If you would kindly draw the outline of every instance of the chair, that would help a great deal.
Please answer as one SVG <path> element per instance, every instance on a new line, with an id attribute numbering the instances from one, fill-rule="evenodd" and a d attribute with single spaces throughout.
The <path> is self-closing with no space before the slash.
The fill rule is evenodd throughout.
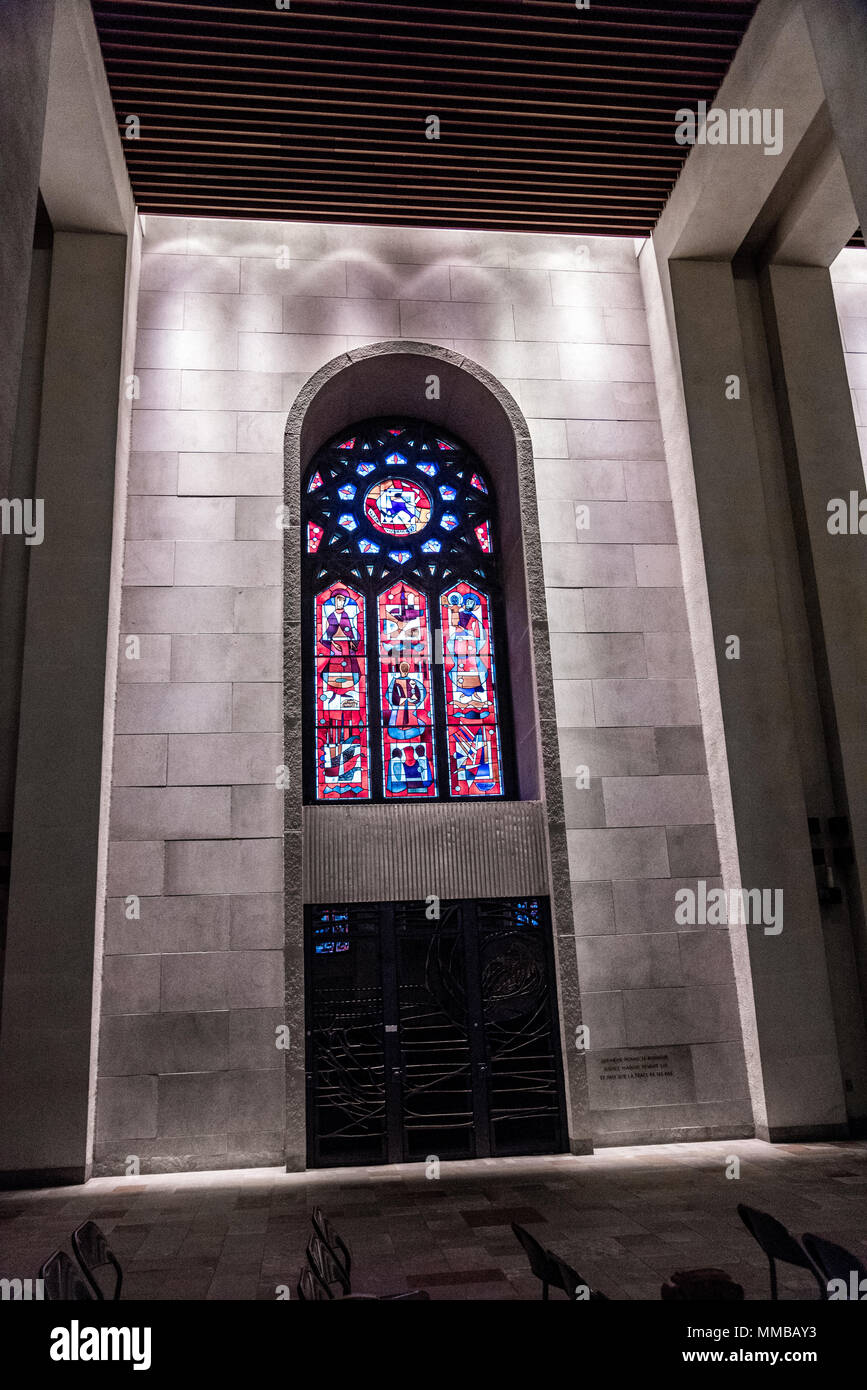
<path id="1" fill-rule="evenodd" d="M 547 1300 L 549 1296 L 549 1286 L 559 1288 L 568 1293 L 568 1289 L 554 1257 L 540 1245 L 530 1233 L 516 1223 L 512 1223 L 511 1228 L 526 1254 L 533 1274 L 542 1281 L 542 1298 Z"/>
<path id="2" fill-rule="evenodd" d="M 312 1222 L 315 1233 L 328 1249 L 336 1265 L 340 1270 L 345 1295 L 351 1294 L 351 1270 L 352 1262 L 350 1250 L 347 1245 L 337 1233 L 320 1207 L 315 1206 L 312 1213 Z"/>
<path id="3" fill-rule="evenodd" d="M 388 1295 L 353 1294 L 350 1281 L 351 1255 L 347 1245 L 336 1233 L 321 1208 L 315 1207 L 312 1216 L 314 1232 L 309 1241 L 306 1252 L 310 1271 L 315 1282 L 322 1291 L 316 1297 L 334 1299 L 371 1299 L 378 1301 L 428 1300 L 431 1296 L 426 1291 L 418 1290 Z"/>
<path id="4" fill-rule="evenodd" d="M 352 1291 L 347 1285 L 342 1267 L 337 1262 L 320 1236 L 314 1233 L 309 1239 L 306 1251 L 308 1265 L 314 1279 L 324 1291 L 325 1297 L 331 1299 L 346 1295 Z"/>
<path id="5" fill-rule="evenodd" d="M 777 1260 L 809 1271 L 816 1280 L 820 1290 L 820 1297 L 826 1298 L 827 1292 L 818 1270 L 807 1253 L 782 1223 L 767 1214 L 739 1203 L 736 1209 L 747 1229 L 763 1250 L 769 1260 L 771 1299 L 776 1301 L 778 1297 L 776 1267 Z"/>
<path id="6" fill-rule="evenodd" d="M 76 1229 L 72 1235 L 72 1246 L 79 1264 L 97 1299 L 106 1300 L 106 1295 L 95 1276 L 95 1270 L 110 1267 L 114 1269 L 114 1287 L 109 1301 L 117 1301 L 120 1297 L 123 1278 L 121 1266 L 110 1248 L 102 1231 L 94 1221 L 89 1220 Z"/>
<path id="7" fill-rule="evenodd" d="M 828 1298 L 827 1284 L 833 1279 L 843 1279 L 847 1288 L 847 1297 L 851 1284 L 851 1274 L 855 1272 L 859 1286 L 857 1295 L 860 1301 L 862 1287 L 867 1295 L 867 1282 L 862 1286 L 861 1280 L 867 1281 L 867 1269 L 860 1259 L 843 1247 L 825 1239 L 812 1234 L 805 1234 L 802 1238 L 803 1247 L 825 1280 L 824 1298 Z"/>
<path id="8" fill-rule="evenodd" d="M 548 1250 L 544 1252 L 557 1268 L 560 1278 L 558 1286 L 564 1290 L 568 1298 L 572 1301 L 586 1301 L 577 1297 L 579 1290 L 589 1289 L 589 1297 L 587 1301 L 610 1301 L 607 1296 L 600 1292 L 589 1288 L 587 1282 L 570 1266 L 552 1251 Z"/>
<path id="9" fill-rule="evenodd" d="M 81 1301 L 94 1300 L 95 1296 L 91 1288 L 82 1278 L 74 1262 L 63 1250 L 57 1250 L 41 1265 L 37 1277 L 44 1282 L 44 1296 L 47 1301 Z"/>
<path id="10" fill-rule="evenodd" d="M 333 1297 L 321 1283 L 315 1277 L 309 1265 L 301 1268 L 297 1285 L 297 1296 L 300 1301 L 328 1301 Z"/>

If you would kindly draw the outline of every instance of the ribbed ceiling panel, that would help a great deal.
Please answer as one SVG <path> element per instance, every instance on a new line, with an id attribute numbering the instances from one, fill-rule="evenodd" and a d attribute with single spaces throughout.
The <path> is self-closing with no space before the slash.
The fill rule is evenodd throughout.
<path id="1" fill-rule="evenodd" d="M 141 119 L 140 139 L 123 141 L 133 187 L 141 211 L 173 214 L 644 236 L 653 228 L 689 150 L 674 141 L 676 109 L 714 98 L 758 0 L 592 0 L 589 9 L 578 9 L 572 0 L 472 0 L 466 5 L 355 3 L 350 0 L 293 0 L 285 11 L 273 0 L 92 0 L 120 129 L 130 114 Z M 425 138 L 429 115 L 440 119 L 440 139 Z"/>

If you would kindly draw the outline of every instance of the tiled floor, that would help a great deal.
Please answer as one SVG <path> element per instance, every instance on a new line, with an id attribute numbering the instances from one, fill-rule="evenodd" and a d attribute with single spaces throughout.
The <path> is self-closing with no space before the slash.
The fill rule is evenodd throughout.
<path id="1" fill-rule="evenodd" d="M 735 1214 L 738 1201 L 769 1211 L 798 1235 L 810 1230 L 845 1245 L 867 1263 L 867 1142 L 769 1146 L 754 1140 L 602 1150 L 589 1157 L 559 1156 L 441 1164 L 439 1179 L 426 1179 L 424 1165 L 287 1174 L 273 1169 L 96 1179 L 83 1187 L 0 1194 L 0 1277 L 32 1277 L 43 1259 L 84 1220 L 93 1216 L 108 1235 L 125 1271 L 124 1297 L 148 1299 L 276 1299 L 280 1285 L 294 1289 L 310 1229 L 309 1210 L 318 1201 L 354 1251 L 357 1292 L 392 1292 L 424 1286 L 434 1299 L 538 1299 L 540 1290 L 508 1225 L 515 1218 L 580 1271 L 583 1277 L 615 1299 L 658 1299 L 661 1282 L 677 1268 L 719 1266 L 744 1285 L 748 1299 L 768 1297 L 767 1262 Z M 781 1266 L 781 1298 L 815 1298 L 815 1286 L 807 1272 Z M 740 1178 L 726 1177 L 732 1155 L 740 1159 Z"/>

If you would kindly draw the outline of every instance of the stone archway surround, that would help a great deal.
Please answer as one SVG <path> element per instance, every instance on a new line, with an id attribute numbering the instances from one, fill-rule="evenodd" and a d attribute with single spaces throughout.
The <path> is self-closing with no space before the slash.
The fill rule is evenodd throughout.
<path id="1" fill-rule="evenodd" d="M 511 805 L 519 820 L 517 834 L 538 834 L 545 882 L 518 891 L 547 892 L 551 901 L 570 1151 L 591 1152 L 584 1058 L 574 1044 L 581 1017 L 560 766 L 532 450 L 528 426 L 515 400 L 496 378 L 469 358 L 432 344 L 388 340 L 341 354 L 320 368 L 301 389 L 289 413 L 284 438 L 283 656 L 284 762 L 289 775 L 284 804 L 284 894 L 285 1018 L 291 1032 L 286 1055 L 286 1168 L 298 1171 L 306 1166 L 303 907 L 305 819 L 310 833 L 310 809 L 302 806 L 301 642 L 300 631 L 301 554 L 300 479 L 314 451 L 335 432 L 359 419 L 402 412 L 452 430 L 484 459 L 498 493 L 506 607 L 509 631 L 509 673 L 514 709 L 520 802 Z M 503 896 L 509 895 L 508 862 L 511 846 L 503 834 L 502 820 L 491 824 L 491 844 L 503 867 Z M 363 814 L 366 808 L 328 808 L 328 814 Z M 467 808 L 440 803 L 438 809 L 444 817 Z M 476 810 L 502 811 L 502 804 Z"/>

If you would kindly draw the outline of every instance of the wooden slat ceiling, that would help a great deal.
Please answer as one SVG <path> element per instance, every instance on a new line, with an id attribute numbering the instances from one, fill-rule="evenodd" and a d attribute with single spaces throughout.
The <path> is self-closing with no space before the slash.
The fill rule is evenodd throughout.
<path id="1" fill-rule="evenodd" d="M 596 0 L 583 10 L 570 0 L 473 0 L 461 5 L 403 4 L 388 0 L 290 0 L 290 9 L 277 9 L 277 0 L 92 0 L 120 131 L 131 114 L 141 118 L 141 139 L 122 141 L 135 194 L 141 211 L 172 214 L 644 236 L 653 228 L 689 150 L 674 143 L 675 110 L 715 96 L 758 0 Z M 426 117 L 440 118 L 440 140 L 425 138 Z"/>

